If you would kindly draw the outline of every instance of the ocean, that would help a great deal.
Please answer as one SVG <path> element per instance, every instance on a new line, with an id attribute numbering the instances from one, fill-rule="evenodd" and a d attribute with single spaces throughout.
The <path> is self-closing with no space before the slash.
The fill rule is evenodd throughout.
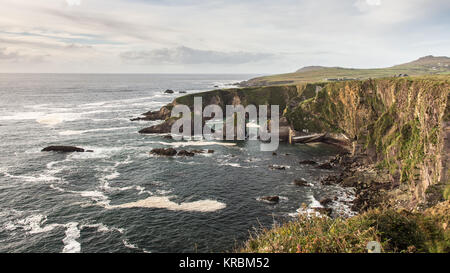
<path id="1" fill-rule="evenodd" d="M 307 165 L 299 165 L 299 160 L 325 161 L 337 152 L 335 148 L 325 144 L 297 145 L 280 144 L 277 155 L 260 151 L 258 141 L 177 141 L 165 139 L 160 135 L 140 135 L 138 131 L 159 121 L 130 121 L 130 119 L 150 110 L 156 110 L 180 96 L 179 91 L 191 93 L 230 87 L 236 82 L 251 79 L 253 75 L 77 74 L 0 74 L 0 252 L 228 252 L 240 246 L 254 230 L 292 220 L 301 211 L 302 203 L 310 208 L 320 205 L 318 201 L 325 196 L 337 196 L 333 204 L 335 213 L 348 214 L 352 191 L 335 186 L 324 186 L 319 183 L 321 177 L 331 174 L 336 170 L 320 170 Z M 161 157 L 150 155 L 151 148 L 172 147 L 178 149 L 213 149 L 214 153 L 198 154 L 192 157 Z M 40 151 L 48 145 L 71 145 L 93 150 L 95 152 L 64 154 Z M 272 204 L 261 201 L 260 196 L 280 195 L 280 203 Z M 303 178 L 311 184 L 307 187 L 300 187 L 293 184 L 294 179 Z M 268 167 L 273 164 L 286 166 L 286 170 L 273 170 Z M 163 94 L 166 89 L 173 89 L 175 94 Z"/>

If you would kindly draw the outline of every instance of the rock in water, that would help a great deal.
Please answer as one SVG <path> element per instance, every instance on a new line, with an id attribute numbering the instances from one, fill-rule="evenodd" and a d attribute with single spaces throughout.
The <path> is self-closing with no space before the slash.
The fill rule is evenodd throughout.
<path id="1" fill-rule="evenodd" d="M 299 164 L 304 165 L 316 165 L 317 163 L 317 162 L 310 160 L 302 160 L 304 161 L 300 161 Z"/>
<path id="2" fill-rule="evenodd" d="M 326 208 L 316 207 L 312 209 L 315 209 L 313 210 L 319 213 L 327 216 L 330 217 L 332 213 L 332 209 L 330 208 Z"/>
<path id="3" fill-rule="evenodd" d="M 214 150 L 209 149 L 208 152 L 209 153 L 211 154 L 215 152 Z"/>
<path id="4" fill-rule="evenodd" d="M 168 90 L 164 91 L 164 93 L 169 94 L 173 94 L 174 92 L 174 91 L 170 89 L 166 89 Z"/>
<path id="5" fill-rule="evenodd" d="M 305 179 L 301 178 L 300 179 L 296 179 L 294 180 L 294 184 L 298 186 L 309 186 L 308 182 Z"/>
<path id="6" fill-rule="evenodd" d="M 138 132 L 141 134 L 166 134 L 171 133 L 171 131 L 172 125 L 177 121 L 174 119 L 169 119 L 159 124 L 146 128 L 143 129 Z"/>
<path id="7" fill-rule="evenodd" d="M 273 170 L 286 170 L 286 166 L 276 165 L 270 165 L 269 168 Z"/>
<path id="8" fill-rule="evenodd" d="M 280 196 L 266 196 L 259 198 L 264 201 L 267 201 L 273 203 L 278 203 L 280 198 L 278 197 Z"/>
<path id="9" fill-rule="evenodd" d="M 194 156 L 195 154 L 194 152 L 190 152 L 186 150 L 182 150 L 178 152 L 177 156 Z"/>
<path id="10" fill-rule="evenodd" d="M 77 152 L 84 152 L 86 151 L 82 148 L 77 147 L 73 146 L 49 146 L 41 150 L 43 152 L 47 152 L 51 151 L 58 152 L 66 153 Z"/>
<path id="11" fill-rule="evenodd" d="M 153 154 L 167 156 L 174 156 L 178 153 L 177 152 L 175 149 L 171 148 L 154 148 L 156 149 L 152 149 L 150 153 Z"/>
<path id="12" fill-rule="evenodd" d="M 319 169 L 332 169 L 332 165 L 328 162 L 326 163 L 320 164 L 320 165 L 316 167 Z"/>
<path id="13" fill-rule="evenodd" d="M 325 206 L 332 202 L 332 199 L 330 198 L 324 198 L 320 200 L 320 204 L 324 206 Z"/>

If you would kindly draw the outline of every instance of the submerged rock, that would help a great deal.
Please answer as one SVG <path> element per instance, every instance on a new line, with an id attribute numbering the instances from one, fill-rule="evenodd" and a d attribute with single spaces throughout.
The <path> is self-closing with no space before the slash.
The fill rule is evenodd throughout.
<path id="1" fill-rule="evenodd" d="M 152 149 L 150 153 L 153 154 L 157 155 L 170 156 L 174 156 L 178 153 L 177 152 L 175 149 L 171 148 L 154 148 L 156 149 Z"/>
<path id="2" fill-rule="evenodd" d="M 186 91 L 179 91 L 180 94 L 188 93 Z"/>
<path id="3" fill-rule="evenodd" d="M 41 150 L 43 152 L 47 152 L 51 151 L 58 152 L 66 153 L 77 152 L 84 152 L 86 151 L 82 148 L 77 147 L 73 146 L 49 146 Z M 92 150 L 87 150 L 90 152 L 92 152 Z"/>
<path id="4" fill-rule="evenodd" d="M 279 196 L 266 196 L 259 198 L 264 201 L 267 201 L 273 203 L 278 203 L 280 199 Z"/>

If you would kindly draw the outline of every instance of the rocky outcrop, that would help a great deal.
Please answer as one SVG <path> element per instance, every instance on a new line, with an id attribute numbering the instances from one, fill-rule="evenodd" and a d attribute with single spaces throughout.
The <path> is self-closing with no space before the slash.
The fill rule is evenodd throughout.
<path id="1" fill-rule="evenodd" d="M 301 165 L 317 165 L 318 163 L 314 161 L 310 160 L 303 160 L 298 163 Z"/>
<path id="2" fill-rule="evenodd" d="M 279 165 L 275 165 L 275 164 L 273 165 L 269 165 L 269 168 L 273 170 L 286 170 L 286 166 Z"/>
<path id="3" fill-rule="evenodd" d="M 131 121 L 137 121 L 142 120 L 146 121 L 165 120 L 169 118 L 171 113 L 171 109 L 172 107 L 171 105 L 167 105 L 160 108 L 160 110 L 156 111 L 151 111 L 141 114 L 144 116 L 131 119 Z"/>
<path id="4" fill-rule="evenodd" d="M 174 90 L 168 89 L 163 92 L 166 94 L 172 94 L 175 92 L 173 91 Z"/>
<path id="5" fill-rule="evenodd" d="M 171 133 L 171 129 L 173 124 L 175 123 L 176 119 L 170 118 L 172 119 L 167 119 L 167 120 L 159 124 L 149 127 L 142 129 L 138 132 L 141 134 L 164 134 Z"/>
<path id="6" fill-rule="evenodd" d="M 299 186 L 306 187 L 304 186 L 309 186 L 309 184 L 305 179 L 301 178 L 297 179 L 295 179 L 293 183 L 295 184 L 293 185 Z"/>
<path id="7" fill-rule="evenodd" d="M 280 199 L 279 196 L 264 196 L 260 198 L 261 200 L 272 203 L 278 203 Z"/>
<path id="8" fill-rule="evenodd" d="M 178 156 L 187 156 L 191 157 L 195 155 L 195 154 L 196 153 L 192 152 L 186 150 L 182 150 L 178 152 L 177 155 Z"/>
<path id="9" fill-rule="evenodd" d="M 317 166 L 316 168 L 319 169 L 331 169 L 334 167 L 330 164 L 332 163 L 327 162 L 325 163 L 323 163 Z"/>
<path id="10" fill-rule="evenodd" d="M 169 156 L 173 156 L 177 155 L 177 151 L 175 149 L 171 148 L 154 148 L 156 149 L 152 149 L 150 153 L 156 155 Z"/>
<path id="11" fill-rule="evenodd" d="M 51 152 L 49 151 L 65 153 L 80 152 L 85 152 L 85 149 L 73 146 L 49 146 L 41 150 L 43 152 Z M 91 150 L 87 150 L 86 152 L 92 152 Z"/>

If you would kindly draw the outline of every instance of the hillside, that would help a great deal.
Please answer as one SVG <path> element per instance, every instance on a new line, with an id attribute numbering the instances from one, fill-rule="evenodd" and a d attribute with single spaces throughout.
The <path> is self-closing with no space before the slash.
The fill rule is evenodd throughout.
<path id="1" fill-rule="evenodd" d="M 450 74 L 450 57 L 445 57 L 426 56 L 414 61 L 407 63 L 394 66 L 388 68 L 360 69 L 337 67 L 309 66 L 300 69 L 293 73 L 281 74 L 255 78 L 241 83 L 241 86 L 259 86 L 296 84 L 308 82 L 339 81 L 351 79 L 356 79 L 361 80 L 371 78 L 391 77 L 401 75 L 415 76 L 428 75 Z"/>

